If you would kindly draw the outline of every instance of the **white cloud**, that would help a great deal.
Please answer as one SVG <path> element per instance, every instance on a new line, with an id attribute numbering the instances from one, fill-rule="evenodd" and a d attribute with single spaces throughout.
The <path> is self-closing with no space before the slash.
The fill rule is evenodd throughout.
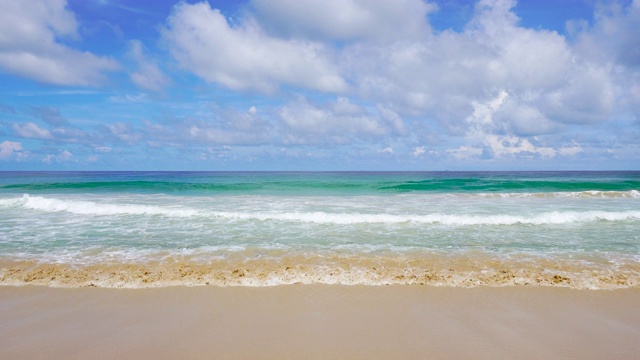
<path id="1" fill-rule="evenodd" d="M 464 159 L 476 157 L 491 158 L 501 158 L 505 157 L 512 158 L 530 158 L 534 156 L 553 158 L 559 153 L 566 156 L 575 155 L 583 150 L 576 144 L 556 150 L 553 146 L 534 145 L 529 138 L 514 135 L 495 116 L 501 114 L 503 107 L 509 107 L 509 94 L 503 91 L 485 103 L 473 102 L 474 112 L 467 120 L 469 126 L 466 137 L 472 145 L 464 145 L 457 148 L 446 150 L 457 159 Z M 510 113 L 519 115 L 518 121 L 522 120 L 536 122 L 540 122 L 544 125 L 546 120 L 534 109 L 520 107 L 517 111 Z M 532 140 L 538 142 L 535 136 Z M 535 124 L 525 124 L 531 126 Z"/>
<path id="2" fill-rule="evenodd" d="M 64 150 L 58 155 L 58 159 L 64 160 L 68 160 L 74 156 L 72 153 L 66 150 Z"/>
<path id="3" fill-rule="evenodd" d="M 118 65 L 114 60 L 71 48 L 61 43 L 60 38 L 77 38 L 77 23 L 73 13 L 66 8 L 66 0 L 26 0 L 20 1 L 0 0 L 0 68 L 13 74 L 37 80 L 42 82 L 60 85 L 71 85 L 94 86 L 101 84 L 106 80 L 104 72 L 117 69 Z"/>
<path id="4" fill-rule="evenodd" d="M 391 129 L 386 122 L 379 117 L 369 114 L 363 109 L 354 107 L 343 97 L 323 108 L 313 104 L 302 97 L 294 101 L 289 103 L 281 108 L 278 113 L 279 118 L 284 126 L 283 134 L 285 143 L 291 144 L 336 143 L 347 143 L 354 139 L 378 138 L 391 133 Z"/>
<path id="5" fill-rule="evenodd" d="M 482 155 L 483 149 L 478 147 L 460 146 L 461 147 L 446 150 L 447 153 L 451 154 L 454 158 L 459 160 L 463 159 L 476 158 Z"/>
<path id="6" fill-rule="evenodd" d="M 163 36 L 180 66 L 208 81 L 219 83 L 232 89 L 255 89 L 266 92 L 274 91 L 281 84 L 297 86 L 321 91 L 340 92 L 346 90 L 347 85 L 330 61 L 324 45 L 316 42 L 300 40 L 287 40 L 269 36 L 251 20 L 235 26 L 230 24 L 218 9 L 211 9 L 208 3 L 191 4 L 182 3 L 177 5 L 168 20 L 167 27 L 162 30 Z"/>
<path id="7" fill-rule="evenodd" d="M 98 126 L 100 133 L 92 134 L 90 127 L 73 128 L 57 108 L 31 107 L 29 114 L 0 105 L 0 109 L 13 118 L 32 116 L 31 121 L 1 123 L 2 131 L 26 138 L 52 140 L 89 146 L 97 154 L 110 146 L 146 145 L 187 149 L 195 145 L 210 159 L 222 154 L 202 150 L 227 144 L 234 145 L 233 155 L 276 154 L 266 148 L 285 146 L 287 153 L 338 159 L 371 156 L 373 160 L 398 158 L 398 153 L 434 161 L 458 159 L 539 160 L 569 161 L 614 150 L 611 156 L 634 158 L 638 150 L 638 120 L 640 116 L 640 68 L 639 45 L 640 0 L 628 5 L 605 3 L 597 6 L 593 22 L 572 21 L 569 35 L 521 25 L 512 0 L 480 0 L 469 6 L 469 22 L 458 30 L 432 31 L 429 22 L 436 7 L 423 0 L 384 1 L 380 0 L 250 0 L 232 18 L 210 7 L 215 2 L 181 2 L 174 7 L 162 30 L 160 46 L 169 51 L 179 67 L 210 83 L 249 93 L 248 97 L 215 87 L 193 85 L 190 77 L 181 80 L 195 95 L 192 103 L 167 102 L 139 124 L 125 120 L 121 123 Z M 66 61 L 73 56 L 83 68 L 82 53 L 66 40 L 78 39 L 78 23 L 63 1 L 29 2 L 34 12 L 26 14 L 22 2 L 0 1 L 0 19 L 7 18 L 13 28 L 0 21 L 0 55 L 23 46 L 25 54 L 42 57 L 67 66 L 63 71 L 28 70 L 29 76 L 40 79 L 77 71 Z M 167 62 L 158 58 L 152 44 L 132 40 L 126 55 L 135 69 L 129 78 L 142 89 L 160 92 L 171 80 L 159 69 Z M 144 109 L 156 102 L 150 94 L 113 92 L 114 112 L 132 105 Z M 93 67 L 95 76 L 103 76 L 108 67 Z M 268 94 L 282 90 L 278 96 L 255 95 L 254 90 Z M 25 25 L 8 18 L 7 13 L 24 20 Z M 0 71 L 7 71 L 0 58 Z"/>
<path id="8" fill-rule="evenodd" d="M 420 37 L 428 35 L 431 30 L 425 19 L 427 14 L 435 10 L 436 6 L 421 0 L 397 0 L 393 1 L 379 0 L 326 0 L 322 1 L 298 0 L 253 0 L 252 5 L 259 23 L 272 32 L 287 37 L 297 37 L 330 40 L 382 40 L 395 39 L 399 37 L 410 38 Z"/>
<path id="9" fill-rule="evenodd" d="M 168 85 L 170 81 L 168 77 L 162 73 L 158 67 L 156 62 L 150 59 L 144 52 L 142 43 L 138 40 L 133 40 L 129 42 L 130 47 L 129 54 L 136 62 L 138 70 L 130 75 L 130 79 L 139 87 L 146 90 L 155 91 L 161 91 Z"/>
<path id="10" fill-rule="evenodd" d="M 509 100 L 494 117 L 496 124 L 490 131 L 526 136 L 547 134 L 565 130 L 565 125 L 591 125 L 610 120 L 625 98 L 629 103 L 635 94 L 640 94 L 640 74 L 629 76 L 623 81 L 615 79 L 616 69 L 609 64 L 593 62 L 557 32 L 521 27 L 513 10 L 514 0 L 485 0 L 478 3 L 473 18 L 461 32 L 445 31 L 424 37 L 379 44 L 361 42 L 343 46 L 342 71 L 361 97 L 385 106 L 404 117 L 425 117 L 438 120 L 440 126 L 450 134 L 463 136 L 467 131 L 465 120 L 475 112 L 474 102 L 487 102 L 500 92 L 508 92 Z M 618 91 L 616 83 L 628 83 Z"/>
<path id="11" fill-rule="evenodd" d="M 406 131 L 405 123 L 401 117 L 395 112 L 387 107 L 383 105 L 378 105 L 377 108 L 380 114 L 382 119 L 386 121 L 394 130 L 398 135 L 405 135 Z"/>
<path id="12" fill-rule="evenodd" d="M 112 148 L 107 146 L 96 146 L 94 149 L 99 152 L 104 153 L 110 153 L 112 150 Z"/>
<path id="13" fill-rule="evenodd" d="M 630 35 L 637 26 L 638 2 L 606 12 L 601 8 L 592 27 L 577 28 L 577 45 L 555 31 L 522 27 L 514 11 L 515 0 L 482 0 L 477 2 L 471 19 L 461 31 L 431 32 L 427 15 L 437 7 L 422 1 L 406 0 L 394 2 L 353 0 L 334 1 L 253 0 L 241 18 L 231 21 L 205 3 L 176 6 L 163 35 L 181 65 L 208 81 L 217 82 L 234 89 L 254 89 L 272 91 L 284 85 L 339 93 L 336 101 L 319 104 L 292 101 L 279 110 L 276 116 L 283 126 L 276 128 L 285 143 L 303 144 L 328 142 L 339 143 L 377 139 L 387 136 L 409 137 L 413 141 L 443 141 L 449 135 L 461 136 L 470 142 L 463 146 L 481 148 L 483 156 L 532 153 L 551 157 L 546 148 L 561 149 L 566 144 L 532 140 L 532 136 L 544 136 L 594 126 L 612 119 L 623 103 L 640 103 L 640 73 L 631 71 L 634 52 L 630 50 L 619 56 L 603 60 L 588 54 L 607 48 L 604 44 L 613 42 L 605 34 L 619 35 L 625 44 L 638 40 Z M 496 109 L 490 110 L 490 123 L 482 125 L 477 105 L 495 101 L 498 94 L 507 94 Z M 341 86 L 319 86 L 327 76 Z M 490 141 L 487 135 L 495 135 L 498 140 Z M 623 70 L 614 61 L 627 65 Z M 491 153 L 490 142 L 497 148 Z M 426 133 L 437 135 L 425 139 Z M 623 81 L 618 74 L 628 75 Z"/>
<path id="14" fill-rule="evenodd" d="M 209 124 L 202 123 L 200 124 L 191 124 L 188 128 L 182 129 L 183 132 L 180 137 L 182 139 L 188 139 L 192 142 L 203 144 L 223 144 L 246 145 L 254 145 L 264 143 L 269 140 L 269 134 L 256 132 L 241 131 L 224 128 Z"/>
<path id="15" fill-rule="evenodd" d="M 151 101 L 149 95 L 145 93 L 139 93 L 137 94 L 129 94 L 110 96 L 108 100 L 115 103 L 148 103 Z"/>
<path id="16" fill-rule="evenodd" d="M 41 128 L 36 124 L 31 122 L 29 122 L 22 125 L 14 123 L 12 127 L 14 131 L 17 135 L 25 138 L 42 139 L 52 139 L 53 137 L 49 130 Z"/>
<path id="17" fill-rule="evenodd" d="M 607 88 L 614 100 L 610 100 L 615 108 L 633 112 L 640 118 L 640 50 L 640 37 L 636 34 L 640 34 L 640 1 L 636 0 L 626 7 L 617 2 L 602 2 L 597 6 L 594 15 L 595 20 L 592 26 L 584 25 L 575 35 L 577 39 L 575 47 L 576 54 L 586 61 L 595 77 L 600 78 L 607 76 L 610 81 Z M 592 95 L 583 104 L 588 104 L 596 100 Z M 585 79 L 587 83 L 577 85 L 585 87 L 594 85 L 588 83 L 589 79 Z M 596 105 L 602 103 L 597 100 Z"/>
<path id="18" fill-rule="evenodd" d="M 602 2 L 597 5 L 594 15 L 595 22 L 591 28 L 582 28 L 582 32 L 577 33 L 578 43 L 576 47 L 581 55 L 602 62 L 614 61 L 629 67 L 640 67 L 640 55 L 637 50 L 640 45 L 640 40 L 637 35 L 640 31 L 640 4 L 639 0 L 635 0 L 625 8 L 618 2 Z"/>
<path id="19" fill-rule="evenodd" d="M 11 158 L 12 156 L 16 155 L 20 155 L 22 150 L 22 146 L 21 143 L 17 142 L 7 141 L 3 141 L 0 145 L 0 160 L 7 160 Z"/>
<path id="20" fill-rule="evenodd" d="M 557 89 L 565 83 L 565 77 L 571 68 L 571 49 L 562 36 L 550 31 L 528 29 L 517 26 L 517 17 L 509 10 L 514 3 L 510 1 L 483 1 L 478 4 L 474 18 L 462 32 L 446 31 L 418 41 L 398 41 L 390 45 L 378 46 L 360 44 L 346 48 L 347 58 L 354 59 L 347 65 L 355 84 L 364 96 L 377 101 L 391 103 L 397 111 L 407 114 L 433 114 L 453 131 L 461 125 L 459 121 L 469 116 L 473 109 L 470 105 L 474 100 L 484 101 L 499 90 L 506 91 L 528 102 L 533 102 L 546 92 Z"/>
<path id="21" fill-rule="evenodd" d="M 558 153 L 563 156 L 574 156 L 584 151 L 584 150 L 581 146 L 577 145 L 573 145 L 571 146 L 563 147 L 558 149 Z"/>
<path id="22" fill-rule="evenodd" d="M 614 80 L 608 67 L 602 67 L 590 64 L 582 66 L 578 64 L 564 86 L 553 90 L 541 96 L 538 105 L 538 109 L 557 121 L 567 124 L 589 124 L 606 121 L 611 117 L 616 106 L 616 97 L 613 84 Z"/>
<path id="23" fill-rule="evenodd" d="M 361 115 L 365 113 L 365 109 L 357 105 L 350 102 L 349 98 L 345 97 L 339 97 L 335 100 L 327 104 L 328 109 L 334 114 L 341 116 L 356 116 Z"/>
<path id="24" fill-rule="evenodd" d="M 58 127 L 50 130 L 45 128 L 43 128 L 32 122 L 26 122 L 28 123 L 20 124 L 16 123 L 12 124 L 12 129 L 15 134 L 16 135 L 23 138 L 45 140 L 59 142 L 89 144 L 94 136 L 89 132 L 73 127 Z"/>
<path id="25" fill-rule="evenodd" d="M 106 125 L 108 135 L 120 141 L 127 143 L 133 143 L 140 139 L 140 134 L 136 133 L 134 128 L 128 124 L 121 122 Z"/>
<path id="26" fill-rule="evenodd" d="M 420 146 L 415 148 L 412 154 L 415 157 L 417 157 L 425 153 L 426 151 L 424 147 L 425 146 Z"/>
<path id="27" fill-rule="evenodd" d="M 71 127 L 60 127 L 54 129 L 50 131 L 51 135 L 58 141 L 65 142 L 90 144 L 93 136 L 92 134 L 80 129 Z"/>
<path id="28" fill-rule="evenodd" d="M 504 103 L 492 116 L 500 128 L 508 132 L 513 133 L 519 136 L 526 136 L 550 133 L 560 130 L 562 127 L 559 123 L 551 121 L 535 106 L 524 101 L 521 101 L 514 96 L 512 96 L 506 99 Z"/>
<path id="29" fill-rule="evenodd" d="M 186 118 L 174 118 L 160 123 L 144 120 L 145 128 L 141 131 L 141 135 L 146 137 L 146 141 L 157 146 L 168 144 L 173 146 L 210 145 L 251 145 L 264 144 L 272 141 L 273 125 L 256 112 L 237 109 L 212 107 L 205 111 L 194 111 L 199 116 Z"/>
<path id="30" fill-rule="evenodd" d="M 556 150 L 551 147 L 535 146 L 527 139 L 514 136 L 509 136 L 487 135 L 484 142 L 491 148 L 492 152 L 495 157 L 523 155 L 527 156 L 535 154 L 545 157 L 554 157 L 556 154 Z"/>
<path id="31" fill-rule="evenodd" d="M 47 154 L 42 160 L 42 162 L 48 163 L 48 164 L 56 162 L 65 162 L 69 161 L 74 157 L 73 153 L 72 153 L 67 150 L 60 150 L 58 154 Z"/>

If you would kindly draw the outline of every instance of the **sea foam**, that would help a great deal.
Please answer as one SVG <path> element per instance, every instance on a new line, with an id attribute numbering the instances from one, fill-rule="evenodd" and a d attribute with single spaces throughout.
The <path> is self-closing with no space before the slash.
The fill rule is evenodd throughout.
<path id="1" fill-rule="evenodd" d="M 597 289 L 640 287 L 640 172 L 626 173 L 603 173 L 405 174 L 241 173 L 221 174 L 159 173 L 129 174 L 120 173 L 26 174 L 0 176 L 0 284 L 37 284 L 58 286 L 148 287 L 178 285 L 262 286 L 302 283 L 348 284 L 353 285 L 418 284 L 461 286 L 547 285 Z"/>
<path id="2" fill-rule="evenodd" d="M 71 200 L 64 200 L 35 196 L 24 194 L 21 201 L 15 203 L 28 209 L 52 212 L 61 212 L 61 211 L 84 215 L 98 215 L 102 216 L 115 215 L 161 215 L 175 217 L 187 217 L 197 215 L 198 211 L 179 208 L 173 208 L 150 205 L 126 204 L 118 204 L 98 203 L 89 201 Z"/>
<path id="3" fill-rule="evenodd" d="M 451 214 L 441 213 L 419 214 L 358 213 L 302 212 L 277 211 L 269 212 L 254 212 L 212 211 L 182 207 L 133 204 L 115 204 L 76 200 L 64 200 L 24 194 L 21 199 L 5 199 L 0 205 L 9 206 L 19 205 L 28 209 L 49 212 L 66 212 L 82 215 L 107 216 L 124 215 L 182 217 L 207 217 L 235 221 L 271 221 L 345 225 L 368 224 L 400 224 L 405 223 L 436 224 L 455 226 L 502 225 L 534 225 L 582 223 L 601 221 L 640 221 L 640 210 L 614 211 L 591 210 L 587 211 L 557 211 L 533 213 L 525 215 L 493 214 Z"/>

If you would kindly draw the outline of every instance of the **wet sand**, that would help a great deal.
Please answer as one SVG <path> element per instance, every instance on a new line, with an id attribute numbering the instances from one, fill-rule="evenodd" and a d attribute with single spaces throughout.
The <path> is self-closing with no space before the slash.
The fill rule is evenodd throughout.
<path id="1" fill-rule="evenodd" d="M 0 286 L 0 359 L 176 359 L 327 359 L 512 359 L 634 359 L 640 354 L 640 289 L 602 290 L 597 291 L 547 287 L 493 287 L 461 288 L 408 285 L 388 286 L 290 285 L 271 287 L 170 287 L 151 289 L 56 288 L 40 286 Z"/>
<path id="2" fill-rule="evenodd" d="M 89 287 L 112 288 L 153 288 L 171 286 L 194 286 L 211 285 L 223 287 L 234 286 L 261 286 L 304 284 L 359 285 L 419 285 L 465 287 L 490 286 L 547 286 L 594 290 L 640 288 L 640 263 L 633 258 L 626 262 L 617 262 L 613 270 L 611 262 L 589 258 L 564 260 L 512 255 L 508 259 L 482 254 L 451 255 L 415 253 L 391 256 L 356 254 L 336 256 L 330 253 L 303 255 L 280 249 L 269 253 L 261 251 L 257 253 L 239 251 L 234 255 L 202 262 L 185 256 L 177 261 L 173 258 L 159 261 L 121 263 L 77 264 L 38 262 L 34 260 L 17 261 L 0 258 L 0 285 L 33 285 L 70 288 Z"/>

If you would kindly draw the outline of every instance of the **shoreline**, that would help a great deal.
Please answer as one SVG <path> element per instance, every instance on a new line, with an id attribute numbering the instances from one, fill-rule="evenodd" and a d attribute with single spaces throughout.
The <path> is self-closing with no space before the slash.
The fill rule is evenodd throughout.
<path id="1" fill-rule="evenodd" d="M 410 285 L 373 286 L 315 285 L 285 285 L 269 287 L 252 287 L 182 286 L 140 289 L 60 288 L 27 285 L 23 286 L 0 286 L 0 359 L 36 358 L 89 358 L 99 359 L 172 358 L 274 359 L 303 358 L 383 359 L 458 358 L 480 359 L 509 358 L 529 359 L 600 358 L 630 359 L 640 353 L 640 313 L 636 311 L 640 298 L 640 289 L 598 290 L 578 290 L 565 288 L 516 286 L 463 288 Z"/>
<path id="2" fill-rule="evenodd" d="M 466 255 L 442 256 L 421 253 L 413 256 L 332 256 L 305 256 L 290 254 L 268 257 L 242 254 L 204 262 L 187 258 L 158 261 L 81 265 L 27 261 L 13 261 L 0 258 L 0 286 L 12 286 L 33 285 L 66 288 L 98 287 L 103 288 L 157 288 L 177 286 L 266 287 L 285 285 L 311 285 L 315 284 L 355 286 L 420 285 L 470 288 L 511 286 L 556 287 L 576 289 L 603 290 L 640 288 L 640 264 L 630 262 L 612 269 L 610 264 L 603 262 L 562 261 L 554 259 L 513 259 L 508 261 L 500 258 L 480 255 L 470 256 Z"/>

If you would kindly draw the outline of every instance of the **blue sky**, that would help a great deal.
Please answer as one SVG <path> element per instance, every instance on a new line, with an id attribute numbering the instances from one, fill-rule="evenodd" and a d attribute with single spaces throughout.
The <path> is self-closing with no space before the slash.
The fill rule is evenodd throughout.
<path id="1" fill-rule="evenodd" d="M 435 0 L 250 0 L 244 1 L 0 0 L 0 170 L 463 170 L 640 169 L 640 0 L 614 1 L 574 0 Z"/>

